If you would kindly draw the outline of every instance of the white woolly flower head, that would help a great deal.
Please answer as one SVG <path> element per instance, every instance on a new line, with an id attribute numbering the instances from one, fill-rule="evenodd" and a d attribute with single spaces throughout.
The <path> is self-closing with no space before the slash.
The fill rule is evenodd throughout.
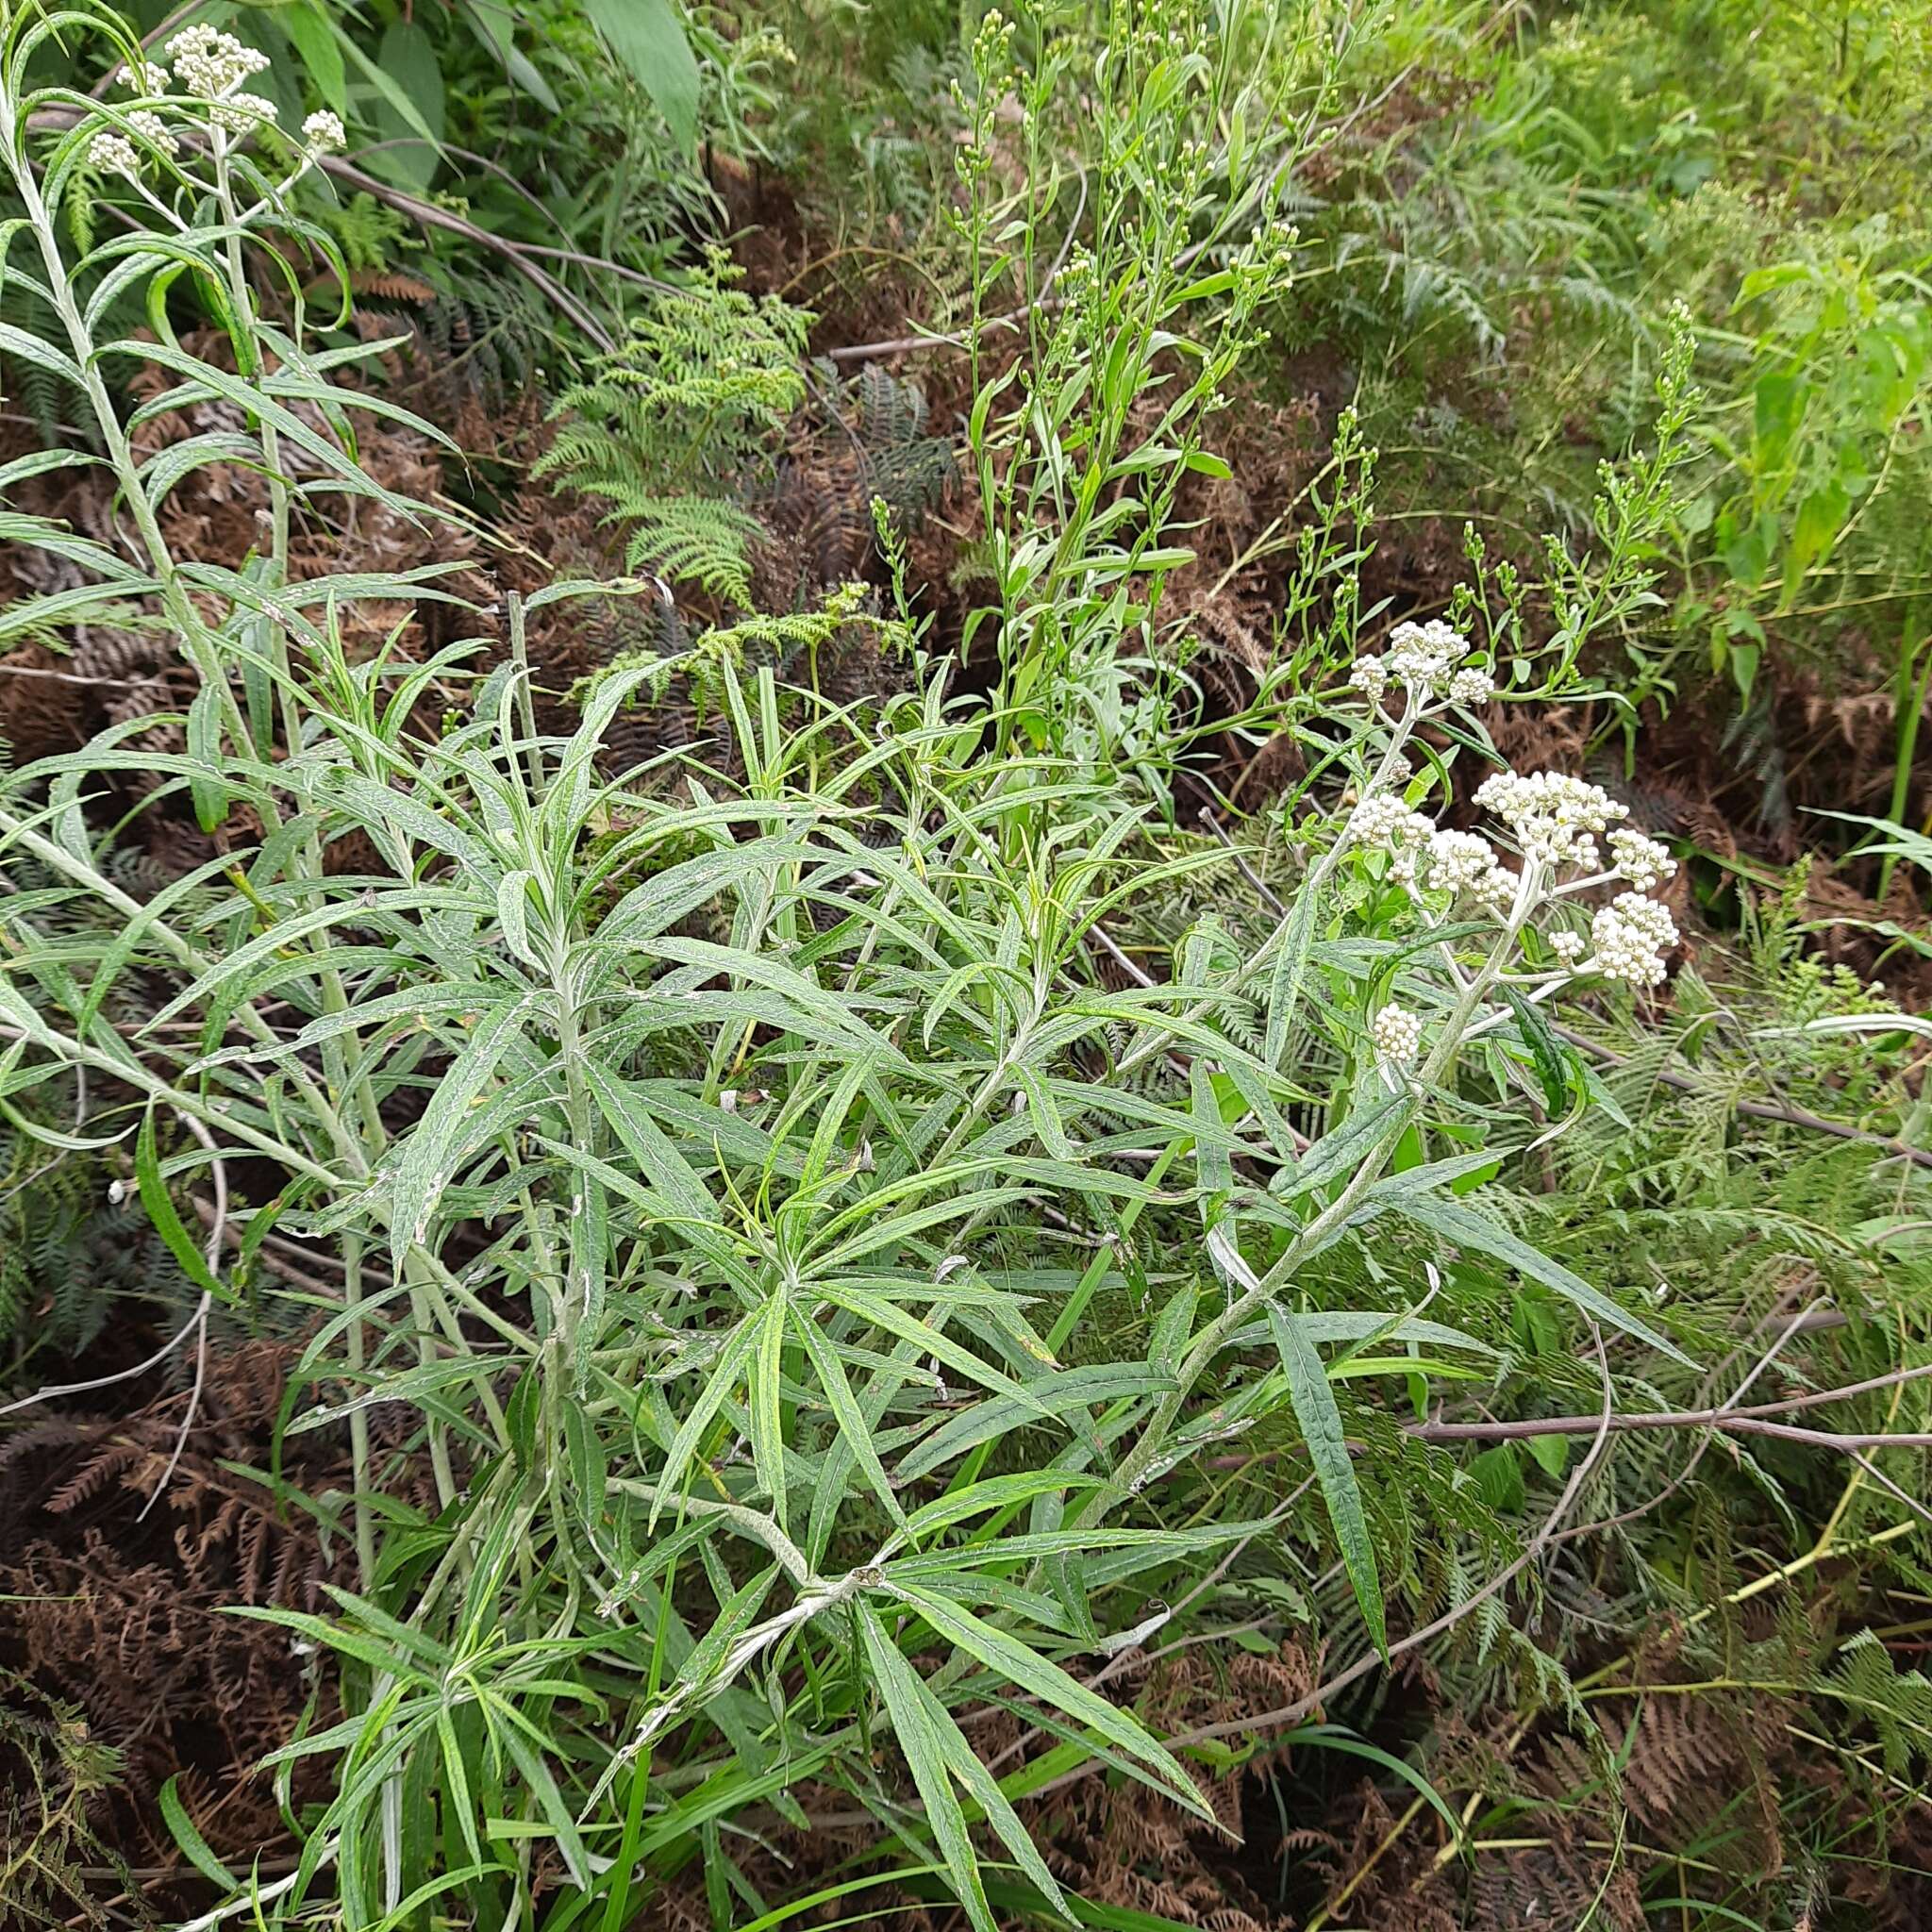
<path id="1" fill-rule="evenodd" d="M 271 65 L 267 56 L 203 22 L 182 29 L 165 51 L 183 91 L 211 102 L 231 96 L 245 79 Z"/>
<path id="2" fill-rule="evenodd" d="M 1421 625 L 1408 621 L 1396 625 L 1391 633 L 1386 660 L 1390 675 L 1407 686 L 1438 695 L 1446 689 L 1456 668 L 1471 649 L 1467 640 L 1443 620 L 1434 619 Z"/>
<path id="3" fill-rule="evenodd" d="M 94 136 L 88 146 L 89 164 L 103 173 L 121 174 L 130 180 L 138 179 L 141 157 L 130 140 L 119 131 L 106 131 Z"/>
<path id="4" fill-rule="evenodd" d="M 1677 864 L 1665 845 L 1633 829 L 1620 828 L 1607 835 L 1613 870 L 1639 891 L 1648 891 L 1675 874 Z"/>
<path id="5" fill-rule="evenodd" d="M 1574 968 L 1585 951 L 1586 941 L 1583 935 L 1571 929 L 1558 929 L 1548 934 L 1548 942 L 1552 950 L 1564 964 Z"/>
<path id="6" fill-rule="evenodd" d="M 1396 1065 L 1407 1065 L 1414 1062 L 1420 1055 L 1423 1034 L 1422 1021 L 1416 1015 L 1391 1000 L 1380 1008 L 1371 1021 L 1369 1030 L 1372 1042 L 1383 1062 Z"/>
<path id="7" fill-rule="evenodd" d="M 312 153 L 318 154 L 338 151 L 345 145 L 345 130 L 340 116 L 331 110 L 322 109 L 308 115 L 302 124 L 301 130 L 306 147 Z"/>
<path id="8" fill-rule="evenodd" d="M 212 103 L 209 110 L 211 120 L 238 140 L 244 138 L 264 125 L 276 125 L 277 110 L 275 103 L 262 96 L 248 92 L 239 92 Z"/>
<path id="9" fill-rule="evenodd" d="M 166 66 L 160 62 L 142 59 L 136 63 L 125 64 L 117 71 L 116 79 L 119 85 L 143 96 L 157 96 L 167 92 L 170 77 Z"/>
<path id="10" fill-rule="evenodd" d="M 1475 792 L 1475 801 L 1507 825 L 1524 858 L 1593 868 L 1598 858 L 1593 836 L 1627 815 L 1627 809 L 1598 787 L 1564 774 L 1545 772 L 1527 775 L 1503 772 L 1487 778 Z"/>
<path id="11" fill-rule="evenodd" d="M 1433 619 L 1422 624 L 1406 620 L 1391 631 L 1386 655 L 1363 654 L 1355 662 L 1349 680 L 1351 687 L 1364 692 L 1377 708 L 1392 682 L 1407 691 L 1413 700 L 1440 700 L 1445 697 L 1457 704 L 1480 703 L 1493 693 L 1493 683 L 1488 672 L 1457 669 L 1472 649 L 1468 640 L 1444 620 Z"/>
<path id="12" fill-rule="evenodd" d="M 179 142 L 174 132 L 158 113 L 151 109 L 138 108 L 128 112 L 127 120 L 155 148 L 171 157 L 178 152 Z"/>
<path id="13" fill-rule="evenodd" d="M 1348 838 L 1362 848 L 1382 852 L 1394 861 L 1397 874 L 1406 881 L 1413 879 L 1416 861 L 1436 832 L 1435 823 L 1424 814 L 1410 810 L 1395 793 L 1385 791 L 1372 793 L 1354 808 L 1348 823 Z"/>
<path id="14" fill-rule="evenodd" d="M 1429 840 L 1429 885 L 1453 893 L 1465 893 L 1490 904 L 1505 903 L 1513 895 L 1516 881 L 1503 865 L 1492 844 L 1479 835 L 1453 830 L 1437 830 Z"/>
<path id="15" fill-rule="evenodd" d="M 1607 977 L 1647 986 L 1661 984 L 1666 974 L 1666 957 L 1680 937 L 1669 910 L 1658 901 L 1636 891 L 1625 891 L 1593 914 L 1591 934 L 1597 970 Z"/>

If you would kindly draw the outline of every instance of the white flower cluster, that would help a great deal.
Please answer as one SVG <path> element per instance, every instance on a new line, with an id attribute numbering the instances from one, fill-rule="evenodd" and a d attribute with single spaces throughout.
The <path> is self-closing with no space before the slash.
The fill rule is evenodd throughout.
<path id="1" fill-rule="evenodd" d="M 1482 782 L 1475 800 L 1503 823 L 1524 859 L 1524 872 L 1511 871 L 1491 841 L 1475 833 L 1439 828 L 1427 815 L 1409 808 L 1394 790 L 1374 791 L 1356 805 L 1347 822 L 1346 841 L 1388 858 L 1391 878 L 1410 889 L 1443 892 L 1502 917 L 1533 874 L 1539 883 L 1538 903 L 1555 907 L 1563 896 L 1617 876 L 1632 887 L 1594 913 L 1590 946 L 1579 932 L 1557 928 L 1547 939 L 1561 971 L 1595 973 L 1637 985 L 1659 985 L 1665 976 L 1665 958 L 1679 938 L 1669 910 L 1644 894 L 1676 872 L 1675 863 L 1664 844 L 1634 829 L 1611 826 L 1628 811 L 1600 788 L 1567 774 L 1499 773 Z M 1604 872 L 1597 835 L 1606 833 L 1612 858 Z M 1554 874 L 1561 870 L 1585 874 L 1559 884 Z"/>
<path id="2" fill-rule="evenodd" d="M 1674 875 L 1676 870 L 1675 860 L 1662 843 L 1633 829 L 1620 828 L 1609 833 L 1607 841 L 1611 856 L 1612 869 L 1640 892 L 1646 892 Z"/>
<path id="3" fill-rule="evenodd" d="M 1389 675 L 1406 686 L 1442 690 L 1470 648 L 1467 641 L 1442 619 L 1433 619 L 1421 625 L 1408 621 L 1397 625 L 1391 633 L 1386 661 Z"/>
<path id="4" fill-rule="evenodd" d="M 260 95 L 246 92 L 239 92 L 210 104 L 209 110 L 210 121 L 237 139 L 244 138 L 263 123 L 275 125 L 277 113 L 275 103 Z"/>
<path id="5" fill-rule="evenodd" d="M 1471 649 L 1469 641 L 1443 620 L 1435 619 L 1420 625 L 1405 621 L 1391 632 L 1387 657 L 1366 654 L 1357 659 L 1349 676 L 1351 687 L 1363 692 L 1378 707 L 1392 681 L 1421 700 L 1446 698 L 1453 705 L 1483 704 L 1493 694 L 1493 680 L 1486 671 L 1459 667 Z"/>
<path id="6" fill-rule="evenodd" d="M 1422 1023 L 1419 1017 L 1391 1001 L 1380 1008 L 1372 1019 L 1369 1029 L 1371 1040 L 1378 1054 L 1385 1061 L 1398 1065 L 1412 1063 L 1420 1054 L 1423 1033 Z"/>
<path id="7" fill-rule="evenodd" d="M 1430 837 L 1428 883 L 1432 888 L 1469 895 L 1494 906 L 1506 905 L 1514 893 L 1516 882 L 1489 841 L 1479 835 L 1451 830 L 1438 830 Z"/>
<path id="8" fill-rule="evenodd" d="M 178 152 L 179 142 L 160 115 L 152 109 L 138 108 L 130 111 L 127 116 L 129 123 L 157 148 L 171 157 Z"/>
<path id="9" fill-rule="evenodd" d="M 143 96 L 161 96 L 173 86 L 207 103 L 209 121 L 238 141 L 265 124 L 275 125 L 278 112 L 274 101 L 242 90 L 242 82 L 270 66 L 268 57 L 206 24 L 196 24 L 177 34 L 166 50 L 174 75 L 162 61 L 142 58 L 118 70 L 119 83 Z M 95 167 L 135 179 L 143 156 L 141 146 L 121 132 L 109 130 L 94 137 L 89 147 L 90 159 Z M 310 156 L 344 145 L 342 124 L 336 114 L 324 110 L 308 116 L 302 130 Z M 138 108 L 126 117 L 150 146 L 171 156 L 178 151 L 178 138 L 158 112 Z"/>
<path id="10" fill-rule="evenodd" d="M 1373 792 L 1354 808 L 1348 823 L 1349 837 L 1356 842 L 1399 857 L 1425 845 L 1436 830 L 1432 820 L 1407 808 L 1393 792 Z"/>
<path id="11" fill-rule="evenodd" d="M 95 168 L 135 179 L 146 153 L 126 135 L 110 129 L 94 136 L 89 145 L 89 160 Z M 126 112 L 126 122 L 149 143 L 149 151 L 157 149 L 171 157 L 179 151 L 178 140 L 162 117 L 151 108 L 136 108 Z M 152 82 L 155 92 L 166 87 L 166 73 L 150 67 L 142 78 Z M 130 78 L 129 85 L 139 84 Z"/>
<path id="12" fill-rule="evenodd" d="M 316 154 L 338 151 L 345 145 L 345 130 L 341 118 L 331 110 L 324 109 L 309 114 L 303 122 L 301 130 L 306 146 Z"/>
<path id="13" fill-rule="evenodd" d="M 1501 772 L 1487 778 L 1475 792 L 1475 801 L 1508 825 L 1524 858 L 1595 871 L 1600 861 L 1594 835 L 1603 832 L 1611 822 L 1627 816 L 1627 809 L 1596 786 L 1564 774 L 1543 773 L 1528 775 Z"/>
<path id="14" fill-rule="evenodd" d="M 131 180 L 138 178 L 141 158 L 129 138 L 118 132 L 107 131 L 94 136 L 89 145 L 88 153 L 90 164 L 100 172 L 120 174 Z"/>
<path id="15" fill-rule="evenodd" d="M 1507 904 L 1516 883 L 1492 845 L 1479 835 L 1438 828 L 1428 816 L 1409 809 L 1391 792 L 1374 793 L 1355 808 L 1347 827 L 1352 841 L 1391 858 L 1393 876 L 1403 884 L 1471 895 L 1492 906 Z"/>
<path id="16" fill-rule="evenodd" d="M 1595 966 L 1606 977 L 1649 986 L 1660 984 L 1665 976 L 1665 957 L 1677 942 L 1678 933 L 1669 910 L 1659 902 L 1638 891 L 1625 891 L 1593 914 L 1591 935 L 1596 956 Z"/>
<path id="17" fill-rule="evenodd" d="M 270 66 L 268 57 L 204 23 L 191 25 L 176 35 L 166 50 L 176 79 L 185 92 L 211 101 L 231 97 L 245 79 Z"/>

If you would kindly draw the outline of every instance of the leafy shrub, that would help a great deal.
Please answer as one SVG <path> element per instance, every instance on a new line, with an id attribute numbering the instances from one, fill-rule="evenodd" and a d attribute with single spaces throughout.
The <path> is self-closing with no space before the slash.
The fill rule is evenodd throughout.
<path id="1" fill-rule="evenodd" d="M 568 729 L 540 729 L 525 639 L 532 612 L 641 587 L 553 583 L 430 655 L 348 647 L 345 608 L 457 599 L 438 569 L 291 579 L 289 528 L 391 499 L 355 464 L 357 412 L 404 413 L 341 378 L 363 357 L 259 306 L 290 246 L 334 246 L 288 199 L 330 128 L 284 166 L 192 69 L 135 108 L 27 82 L 52 15 L 16 14 L 0 55 L 0 154 L 27 218 L 6 237 L 59 331 L 7 340 L 90 410 L 101 447 L 23 461 L 106 467 L 140 541 L 134 555 L 18 514 L 0 532 L 72 562 L 80 581 L 0 615 L 0 637 L 54 635 L 110 600 L 166 617 L 196 678 L 179 750 L 127 749 L 125 730 L 5 777 L 0 851 L 48 883 L 0 901 L 0 1037 L 8 1106 L 56 1114 L 80 1071 L 205 1323 L 261 1241 L 292 1239 L 329 1274 L 286 1405 L 284 1434 L 347 1437 L 351 1488 L 306 1499 L 345 1557 L 327 1613 L 258 1611 L 329 1658 L 341 1705 L 274 1755 L 297 1852 L 272 1881 L 235 1872 L 222 1905 L 271 1924 L 532 1923 L 614 1927 L 701 1890 L 713 1920 L 771 1918 L 779 1857 L 844 1804 L 985 1927 L 1068 1905 L 1021 1807 L 1056 1781 L 1103 1774 L 1210 1825 L 1212 1746 L 1282 1725 L 1463 1620 L 1542 1700 L 1589 1701 L 1504 1607 L 1624 1435 L 1687 1426 L 1831 1444 L 1749 1409 L 1676 1416 L 1733 1311 L 1657 1299 L 1588 1187 L 1533 1188 L 1558 1131 L 1608 1165 L 1627 1113 L 1568 1024 L 1658 985 L 1678 935 L 1658 889 L 1675 861 L 1595 785 L 1499 769 L 1474 790 L 1481 833 L 1448 824 L 1456 764 L 1494 762 L 1483 722 L 1497 693 L 1564 697 L 1580 654 L 1645 598 L 1686 392 L 1682 357 L 1664 365 L 1651 454 L 1604 479 L 1595 552 L 1545 551 L 1562 627 L 1546 655 L 1479 554 L 1457 617 L 1380 628 L 1356 589 L 1367 501 L 1342 491 L 1299 551 L 1291 680 L 1271 681 L 1250 722 L 1294 731 L 1311 754 L 1274 826 L 1237 843 L 1169 824 L 1187 643 L 1158 614 L 1185 476 L 1215 474 L 1211 424 L 1292 260 L 1269 165 L 1233 150 L 1272 97 L 1197 8 L 1107 45 L 1098 241 L 1045 288 L 1045 233 L 1015 230 L 991 175 L 1009 88 L 1024 89 L 1015 140 L 1041 141 L 1076 45 L 1046 42 L 1025 76 L 997 19 L 975 41 L 960 232 L 975 258 L 970 451 L 997 595 L 998 686 L 966 697 L 860 587 L 691 642 L 720 704 L 717 756 L 608 780 L 598 764 L 617 711 L 678 656 L 607 671 Z M 660 493 L 753 463 L 792 391 L 803 325 L 722 285 L 665 302 L 595 387 L 635 441 L 584 428 L 578 475 Z M 1117 1695 L 1096 1656 L 1320 1622 L 1334 1668 L 1292 1707 L 1166 1724 Z M 742 644 L 858 629 L 913 659 L 913 688 L 848 704 L 750 668 Z M 147 812 L 188 806 L 214 849 L 144 901 L 120 884 L 95 795 L 138 766 Z M 169 550 L 155 507 L 187 471 L 218 464 L 258 491 L 261 549 L 242 570 Z M 232 370 L 168 338 L 101 340 L 102 290 L 192 281 L 225 323 Z M 91 162 L 140 180 L 149 225 L 76 248 L 62 212 Z M 1444 1419 L 1443 1402 L 1479 1392 L 1583 1452 L 1495 1456 L 1494 1418 Z M 143 458 L 130 431 L 182 400 L 229 403 L 228 425 Z M 1921 1719 L 1924 1692 L 1849 1656 L 1835 1692 Z M 125 423 L 97 372 L 107 357 L 163 371 L 170 386 Z M 1510 1521 L 1539 1474 L 1563 1485 L 1541 1530 Z M 326 1802 L 296 1811 L 294 1767 L 332 1768 Z M 1029 359 L 989 368 L 991 329 L 1018 322 Z M 220 1864 L 185 1811 L 170 1824 L 205 1874 Z M 140 56 L 114 19 L 70 14 L 125 58 Z M 641 497 L 639 560 L 663 556 Z M 1322 1725 L 1310 1749 L 1375 1748 Z"/>

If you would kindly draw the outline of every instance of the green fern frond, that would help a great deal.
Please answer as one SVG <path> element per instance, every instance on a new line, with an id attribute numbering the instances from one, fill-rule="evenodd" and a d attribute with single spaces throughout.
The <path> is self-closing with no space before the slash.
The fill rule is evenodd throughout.
<path id="1" fill-rule="evenodd" d="M 690 496 L 657 498 L 620 495 L 616 489 L 600 486 L 594 493 L 611 497 L 616 506 L 612 516 L 631 525 L 626 554 L 628 568 L 634 572 L 653 571 L 674 583 L 696 584 L 708 593 L 741 607 L 751 603 L 748 547 L 761 530 L 756 519 L 736 505 L 719 498 Z"/>
<path id="2" fill-rule="evenodd" d="M 563 390 L 553 411 L 556 436 L 532 474 L 613 504 L 612 518 L 627 530 L 632 567 L 648 566 L 741 605 L 749 602 L 747 546 L 758 529 L 754 518 L 735 505 L 807 391 L 801 363 L 811 315 L 774 297 L 753 297 L 735 286 L 738 273 L 719 251 L 713 251 L 706 274 L 687 288 L 663 296 L 616 352 L 596 361 L 588 378 Z"/>

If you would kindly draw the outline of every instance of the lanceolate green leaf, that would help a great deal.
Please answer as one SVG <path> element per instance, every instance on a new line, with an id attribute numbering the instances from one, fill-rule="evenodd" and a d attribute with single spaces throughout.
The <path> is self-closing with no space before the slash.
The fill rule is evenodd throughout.
<path id="1" fill-rule="evenodd" d="M 1268 1310 L 1296 1420 L 1301 1426 L 1357 1604 L 1376 1649 L 1387 1652 L 1386 1616 L 1379 1574 L 1360 1492 L 1334 1393 L 1320 1359 L 1291 1314 L 1271 1302 Z"/>
<path id="2" fill-rule="evenodd" d="M 1040 1698 L 1097 1733 L 1137 1763 L 1137 1775 L 1193 1813 L 1212 1823 L 1213 1813 L 1180 1766 L 1131 1714 L 1085 1687 L 1058 1665 L 936 1591 L 894 1581 L 891 1592 L 919 1612 L 940 1636 L 972 1657 L 1001 1678 Z"/>
<path id="3" fill-rule="evenodd" d="M 861 1600 L 855 1608 L 868 1663 L 924 1805 L 926 1820 L 957 1894 L 977 1932 L 999 1932 L 988 1907 L 965 1817 L 951 1783 L 938 1726 L 952 1721 L 935 1708 L 931 1694 L 885 1630 L 870 1605 Z"/>
<path id="4" fill-rule="evenodd" d="M 1631 1335 L 1683 1365 L 1694 1366 L 1683 1352 L 1574 1273 L 1461 1201 L 1441 1193 L 1416 1193 L 1391 1198 L 1391 1208 L 1461 1246 L 1491 1257 L 1566 1298 L 1596 1321 Z"/>
<path id="5" fill-rule="evenodd" d="M 907 1516 L 878 1455 L 871 1424 L 858 1403 L 835 1347 L 824 1338 L 808 1310 L 793 1307 L 791 1319 L 816 1372 L 841 1435 L 863 1474 L 895 1523 L 905 1527 Z"/>
<path id="6" fill-rule="evenodd" d="M 1273 966 L 1267 998 L 1264 1058 L 1271 1066 L 1279 1067 L 1293 1025 L 1318 918 L 1318 895 L 1306 886 L 1297 894 L 1280 931 L 1277 956 Z"/>
<path id="7" fill-rule="evenodd" d="M 404 1247 L 425 1241 L 430 1216 L 438 1198 L 470 1148 L 471 1108 L 484 1093 L 527 1011 L 525 1000 L 501 1000 L 482 1016 L 454 1065 L 438 1084 L 416 1131 L 404 1145 L 395 1162 L 391 1184 L 392 1246 L 399 1259 Z"/>
<path id="8" fill-rule="evenodd" d="M 665 1454 L 658 1498 L 652 1504 L 650 1518 L 654 1525 L 667 1496 L 675 1495 L 684 1480 L 696 1447 L 726 1400 L 730 1398 L 763 1337 L 764 1320 L 762 1314 L 746 1317 L 736 1325 L 714 1359 L 702 1372 L 702 1386 Z"/>

